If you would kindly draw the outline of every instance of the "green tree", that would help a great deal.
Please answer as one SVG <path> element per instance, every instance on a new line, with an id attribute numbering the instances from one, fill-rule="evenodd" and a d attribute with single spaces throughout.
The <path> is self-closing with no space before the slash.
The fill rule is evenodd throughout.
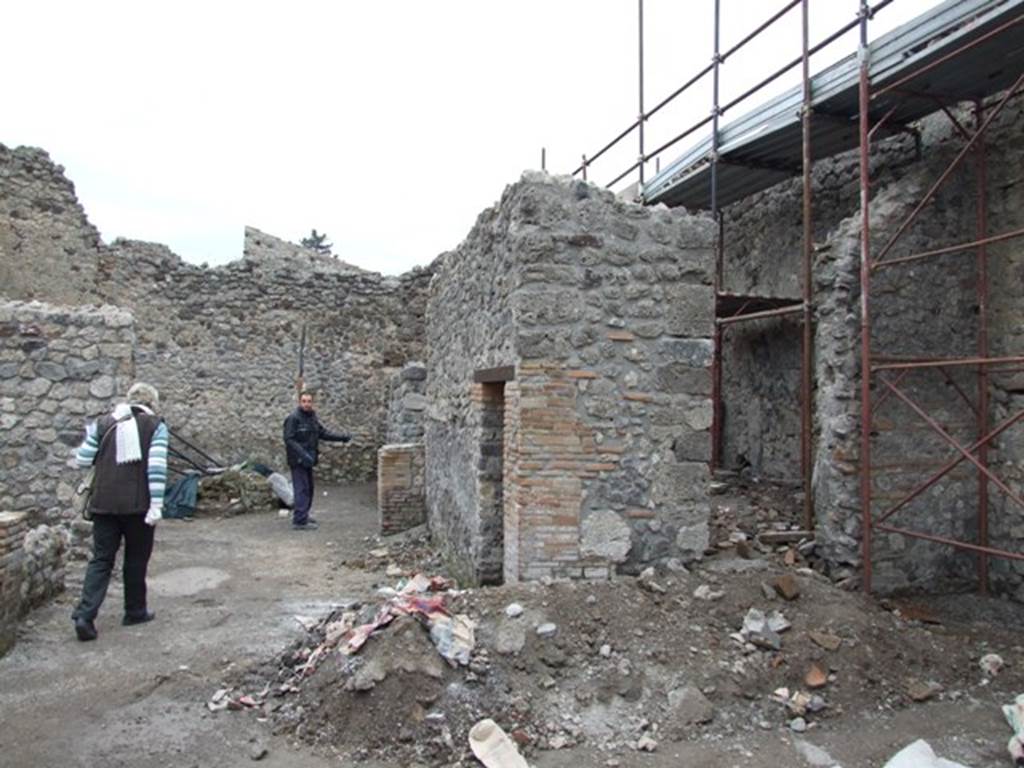
<path id="1" fill-rule="evenodd" d="M 302 246 L 313 250 L 324 255 L 330 255 L 333 244 L 327 241 L 327 235 L 324 233 L 320 233 L 314 228 L 309 236 L 302 239 L 301 244 Z"/>

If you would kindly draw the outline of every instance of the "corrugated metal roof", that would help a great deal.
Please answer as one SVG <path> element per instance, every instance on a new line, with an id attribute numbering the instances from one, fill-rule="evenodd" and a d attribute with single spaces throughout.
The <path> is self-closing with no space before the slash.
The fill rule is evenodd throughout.
<path id="1" fill-rule="evenodd" d="M 1024 70 L 1024 0 L 950 0 L 869 44 L 870 74 L 873 94 L 912 75 L 900 88 L 900 92 L 881 93 L 872 98 L 872 117 L 876 120 L 895 107 L 889 119 L 891 125 L 907 124 L 937 110 L 936 98 L 945 103 L 985 97 L 1009 87 Z M 725 206 L 799 173 L 802 160 L 801 89 L 800 85 L 719 129 L 718 206 Z M 816 160 L 857 147 L 859 142 L 858 115 L 859 61 L 855 53 L 812 77 L 812 102 L 815 112 L 825 116 L 811 119 L 811 148 Z M 702 209 L 710 208 L 710 163 L 711 139 L 709 135 L 657 174 L 642 190 L 646 202 Z M 975 46 L 944 61 L 951 53 L 972 42 Z M 919 95 L 907 97 L 907 90 Z"/>

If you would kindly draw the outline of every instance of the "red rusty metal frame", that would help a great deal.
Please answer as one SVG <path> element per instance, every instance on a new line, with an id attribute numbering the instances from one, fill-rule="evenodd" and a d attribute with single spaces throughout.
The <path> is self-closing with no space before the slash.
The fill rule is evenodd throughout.
<path id="1" fill-rule="evenodd" d="M 922 94 L 900 90 L 920 75 L 1021 22 L 1019 17 L 872 94 L 867 49 L 868 2 L 862 0 L 859 99 L 861 238 L 861 402 L 860 479 L 864 591 L 872 590 L 872 536 L 875 529 L 937 543 L 977 554 L 979 591 L 987 593 L 989 557 L 1024 560 L 1024 554 L 991 546 L 988 529 L 989 485 L 994 486 L 1023 508 L 1024 497 L 1005 484 L 988 466 L 988 449 L 993 439 L 1024 420 L 1024 409 L 992 429 L 989 422 L 989 389 L 991 375 L 1018 370 L 1024 356 L 990 357 L 988 321 L 988 245 L 1024 237 L 1024 228 L 994 235 L 988 233 L 987 174 L 984 137 L 989 126 L 1010 99 L 1024 86 L 1023 73 L 995 105 L 986 110 L 981 101 L 974 101 L 974 131 L 966 128 L 937 96 L 933 97 L 966 143 L 875 258 L 871 252 L 869 155 L 873 135 L 897 108 L 890 109 L 871 127 L 871 100 L 889 92 L 918 97 Z M 976 354 L 969 357 L 896 359 L 874 355 L 871 346 L 871 275 L 877 270 L 926 259 L 973 251 L 977 264 L 977 298 L 979 310 Z M 952 458 L 889 508 L 875 516 L 872 506 L 871 430 L 875 413 L 890 396 L 902 402 L 957 452 Z M 971 241 L 900 257 L 885 258 L 964 159 L 973 151 L 975 159 L 976 203 L 974 237 Z M 977 542 L 964 541 L 885 522 L 967 460 L 978 470 Z M 906 392 L 902 382 L 910 375 L 934 369 L 940 373 L 974 412 L 977 439 L 969 445 L 963 445 Z M 976 367 L 978 395 L 976 404 L 951 377 L 949 367 Z M 871 381 L 877 381 L 885 388 L 873 403 Z M 896 373 L 894 381 L 885 371 Z"/>

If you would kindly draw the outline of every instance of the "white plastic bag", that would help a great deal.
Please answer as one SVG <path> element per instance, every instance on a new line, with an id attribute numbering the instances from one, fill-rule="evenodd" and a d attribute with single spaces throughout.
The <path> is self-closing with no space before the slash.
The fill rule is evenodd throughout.
<path id="1" fill-rule="evenodd" d="M 291 482 L 285 477 L 279 473 L 274 472 L 269 475 L 267 479 L 276 496 L 288 507 L 294 507 L 294 495 Z"/>

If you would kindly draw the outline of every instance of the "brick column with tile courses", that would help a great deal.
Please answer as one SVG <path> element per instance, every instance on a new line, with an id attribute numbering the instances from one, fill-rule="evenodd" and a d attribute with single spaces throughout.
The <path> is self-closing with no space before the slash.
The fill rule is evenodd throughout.
<path id="1" fill-rule="evenodd" d="M 580 552 L 580 523 L 585 481 L 617 467 L 619 452 L 600 451 L 591 429 L 582 423 L 577 411 L 577 382 L 582 378 L 593 378 L 596 374 L 566 369 L 558 363 L 531 362 L 521 364 L 517 370 L 515 414 L 514 438 L 509 443 L 506 471 L 505 540 L 505 581 L 531 580 L 543 577 L 608 577 L 610 563 L 599 558 L 586 559 Z"/>
<path id="2" fill-rule="evenodd" d="M 384 445 L 378 451 L 378 505 L 381 533 L 385 535 L 401 532 L 425 523 L 426 515 L 424 477 L 424 443 Z"/>
<path id="3" fill-rule="evenodd" d="M 22 513 L 4 512 L 0 514 L 0 655 L 4 654 L 15 644 L 17 627 L 21 609 L 21 591 L 24 555 L 23 550 L 23 541 L 27 528 L 26 515 Z"/>

